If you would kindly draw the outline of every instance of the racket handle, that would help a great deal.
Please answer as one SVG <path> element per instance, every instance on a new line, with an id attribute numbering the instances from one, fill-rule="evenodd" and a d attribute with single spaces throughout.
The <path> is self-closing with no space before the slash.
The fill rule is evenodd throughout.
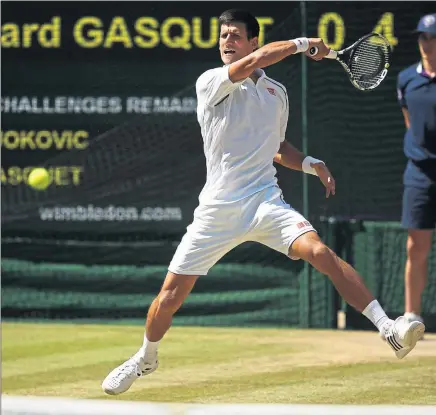
<path id="1" fill-rule="evenodd" d="M 338 52 L 334 50 L 330 50 L 328 54 L 325 57 L 325 58 L 330 59 L 336 59 L 337 55 L 338 57 Z"/>
<path id="2" fill-rule="evenodd" d="M 336 58 L 338 55 L 337 51 L 333 50 L 329 50 L 331 51 L 325 57 L 325 58 L 330 59 L 336 59 Z M 314 46 L 310 48 L 309 52 L 310 56 L 315 56 L 318 52 L 318 48 L 315 46 Z"/>

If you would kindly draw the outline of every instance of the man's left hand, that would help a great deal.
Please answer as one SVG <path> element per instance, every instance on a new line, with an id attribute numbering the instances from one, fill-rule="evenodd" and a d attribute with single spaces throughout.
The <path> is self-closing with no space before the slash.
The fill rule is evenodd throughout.
<path id="1" fill-rule="evenodd" d="M 331 195 L 329 194 L 335 195 L 335 181 L 331 173 L 327 167 L 324 163 L 318 162 L 320 163 L 311 163 L 311 167 L 314 168 L 320 180 L 326 189 L 326 198 L 327 198 Z"/>

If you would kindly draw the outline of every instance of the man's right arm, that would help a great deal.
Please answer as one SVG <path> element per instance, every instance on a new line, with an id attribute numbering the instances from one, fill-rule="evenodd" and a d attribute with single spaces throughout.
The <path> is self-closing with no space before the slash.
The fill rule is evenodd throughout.
<path id="1" fill-rule="evenodd" d="M 197 81 L 196 86 L 197 96 L 200 102 L 210 106 L 216 106 L 220 103 L 247 78 L 258 68 L 263 68 L 269 66 L 282 60 L 286 57 L 296 53 L 298 38 L 294 41 L 279 41 L 268 44 L 253 52 L 249 55 L 225 67 L 217 68 L 207 71 L 201 75 Z M 318 47 L 318 53 L 314 59 L 321 59 L 330 51 L 322 40 L 318 38 L 308 39 L 309 48 L 313 46 Z"/>
<path id="2" fill-rule="evenodd" d="M 232 82 L 237 82 L 245 79 L 251 75 L 256 69 L 267 67 L 276 63 L 293 54 L 298 53 L 297 40 L 278 41 L 267 44 L 243 58 L 229 65 L 229 77 Z M 330 50 L 324 43 L 322 39 L 318 38 L 308 38 L 308 49 L 315 45 L 318 48 L 317 59 L 321 59 L 327 55 Z"/>

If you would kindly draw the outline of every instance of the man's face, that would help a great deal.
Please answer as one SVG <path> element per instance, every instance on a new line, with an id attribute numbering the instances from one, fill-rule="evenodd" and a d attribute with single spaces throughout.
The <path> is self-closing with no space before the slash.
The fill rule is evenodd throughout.
<path id="1" fill-rule="evenodd" d="M 257 47 L 258 42 L 257 38 L 248 39 L 246 30 L 245 23 L 233 22 L 229 24 L 224 24 L 221 26 L 219 47 L 222 60 L 224 64 L 230 64 L 252 53 Z"/>
<path id="2" fill-rule="evenodd" d="M 422 57 L 424 58 L 433 60 L 436 59 L 436 35 L 427 32 L 423 32 L 419 34 L 419 40 L 418 40 L 420 52 Z"/>

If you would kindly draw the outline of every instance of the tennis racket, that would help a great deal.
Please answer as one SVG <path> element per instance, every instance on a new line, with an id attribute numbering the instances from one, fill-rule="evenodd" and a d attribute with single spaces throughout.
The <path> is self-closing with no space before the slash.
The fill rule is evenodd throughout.
<path id="1" fill-rule="evenodd" d="M 383 36 L 377 33 L 371 33 L 362 37 L 350 46 L 340 51 L 331 50 L 325 58 L 337 60 L 343 67 L 348 75 L 352 85 L 361 91 L 371 90 L 379 86 L 386 76 L 390 65 L 391 47 L 387 39 Z M 312 47 L 309 51 L 309 55 L 313 56 L 318 53 L 318 47 Z"/>

